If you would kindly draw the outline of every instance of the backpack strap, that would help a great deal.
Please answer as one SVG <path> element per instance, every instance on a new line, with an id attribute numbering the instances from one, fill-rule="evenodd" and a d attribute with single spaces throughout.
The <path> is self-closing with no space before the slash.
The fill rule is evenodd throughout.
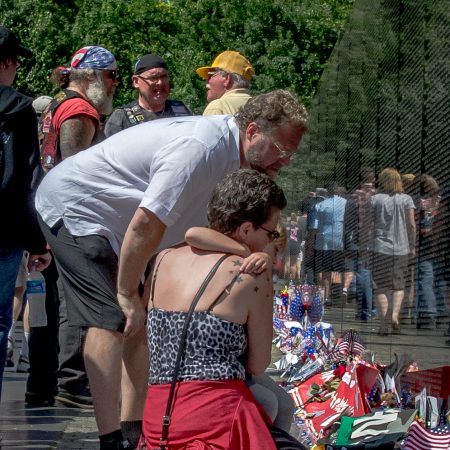
<path id="1" fill-rule="evenodd" d="M 59 147 L 59 136 L 53 126 L 53 116 L 57 108 L 66 100 L 74 98 L 85 98 L 78 93 L 69 89 L 65 89 L 57 94 L 45 109 L 38 123 L 38 129 L 39 143 L 41 158 L 41 164 L 44 170 L 47 171 L 53 168 L 61 159 Z"/>

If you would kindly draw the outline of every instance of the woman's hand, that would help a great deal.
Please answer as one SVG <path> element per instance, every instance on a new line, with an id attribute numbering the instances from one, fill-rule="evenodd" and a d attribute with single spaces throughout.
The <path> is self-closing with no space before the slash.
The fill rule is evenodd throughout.
<path id="1" fill-rule="evenodd" d="M 256 252 L 245 258 L 239 270 L 244 273 L 248 273 L 259 274 L 265 271 L 267 268 L 272 267 L 273 262 L 271 257 L 267 253 L 263 252 Z"/>

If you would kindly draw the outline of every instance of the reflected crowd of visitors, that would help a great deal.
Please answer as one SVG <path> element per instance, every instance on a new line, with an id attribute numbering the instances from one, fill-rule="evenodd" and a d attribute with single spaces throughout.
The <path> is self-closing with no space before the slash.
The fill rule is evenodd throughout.
<path id="1" fill-rule="evenodd" d="M 436 329 L 438 322 L 445 325 L 448 321 L 450 302 L 448 252 L 450 239 L 448 223 L 450 216 L 448 197 L 448 186 L 441 188 L 435 178 L 428 174 L 403 174 L 394 168 L 385 168 L 377 174 L 371 167 L 362 167 L 359 174 L 360 185 L 350 193 L 333 181 L 325 188 L 318 187 L 299 202 L 298 211 L 282 218 L 284 224 L 290 237 L 284 259 L 284 266 L 277 275 L 285 280 L 294 279 L 304 283 L 321 285 L 325 306 L 342 306 L 356 302 L 356 319 L 365 321 L 377 316 L 380 335 L 401 333 L 401 322 L 415 325 L 419 328 Z"/>

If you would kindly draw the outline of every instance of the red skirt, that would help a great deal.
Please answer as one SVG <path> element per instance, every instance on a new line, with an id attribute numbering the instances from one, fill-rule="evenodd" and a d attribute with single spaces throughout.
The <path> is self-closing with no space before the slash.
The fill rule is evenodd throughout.
<path id="1" fill-rule="evenodd" d="M 246 384 L 241 380 L 228 380 L 226 381 L 195 381 L 179 382 L 175 390 L 174 403 L 169 430 L 168 445 L 167 450 L 276 450 L 275 444 L 267 427 L 271 420 L 257 403 Z M 162 427 L 162 418 L 165 412 L 170 386 L 169 384 L 149 385 L 143 420 L 143 436 L 139 448 L 149 449 L 158 448 Z"/>

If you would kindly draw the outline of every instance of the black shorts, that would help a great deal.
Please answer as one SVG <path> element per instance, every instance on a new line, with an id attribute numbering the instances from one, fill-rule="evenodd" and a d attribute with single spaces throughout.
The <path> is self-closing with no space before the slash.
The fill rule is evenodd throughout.
<path id="1" fill-rule="evenodd" d="M 78 236 L 72 236 L 61 221 L 51 229 L 39 218 L 40 225 L 54 256 L 67 305 L 69 326 L 93 327 L 122 332 L 125 325 L 125 318 L 118 303 L 117 294 L 118 259 L 107 239 L 101 235 Z"/>
<path id="2" fill-rule="evenodd" d="M 371 258 L 372 262 L 371 267 L 374 286 L 375 289 L 403 290 L 405 287 L 405 282 L 408 269 L 408 262 L 409 258 L 408 255 L 387 255 L 379 253 L 373 253 Z"/>
<path id="3" fill-rule="evenodd" d="M 299 256 L 301 248 L 301 243 L 296 241 L 289 241 L 288 247 L 289 249 L 289 254 L 292 258 L 292 256 L 297 257 Z"/>

